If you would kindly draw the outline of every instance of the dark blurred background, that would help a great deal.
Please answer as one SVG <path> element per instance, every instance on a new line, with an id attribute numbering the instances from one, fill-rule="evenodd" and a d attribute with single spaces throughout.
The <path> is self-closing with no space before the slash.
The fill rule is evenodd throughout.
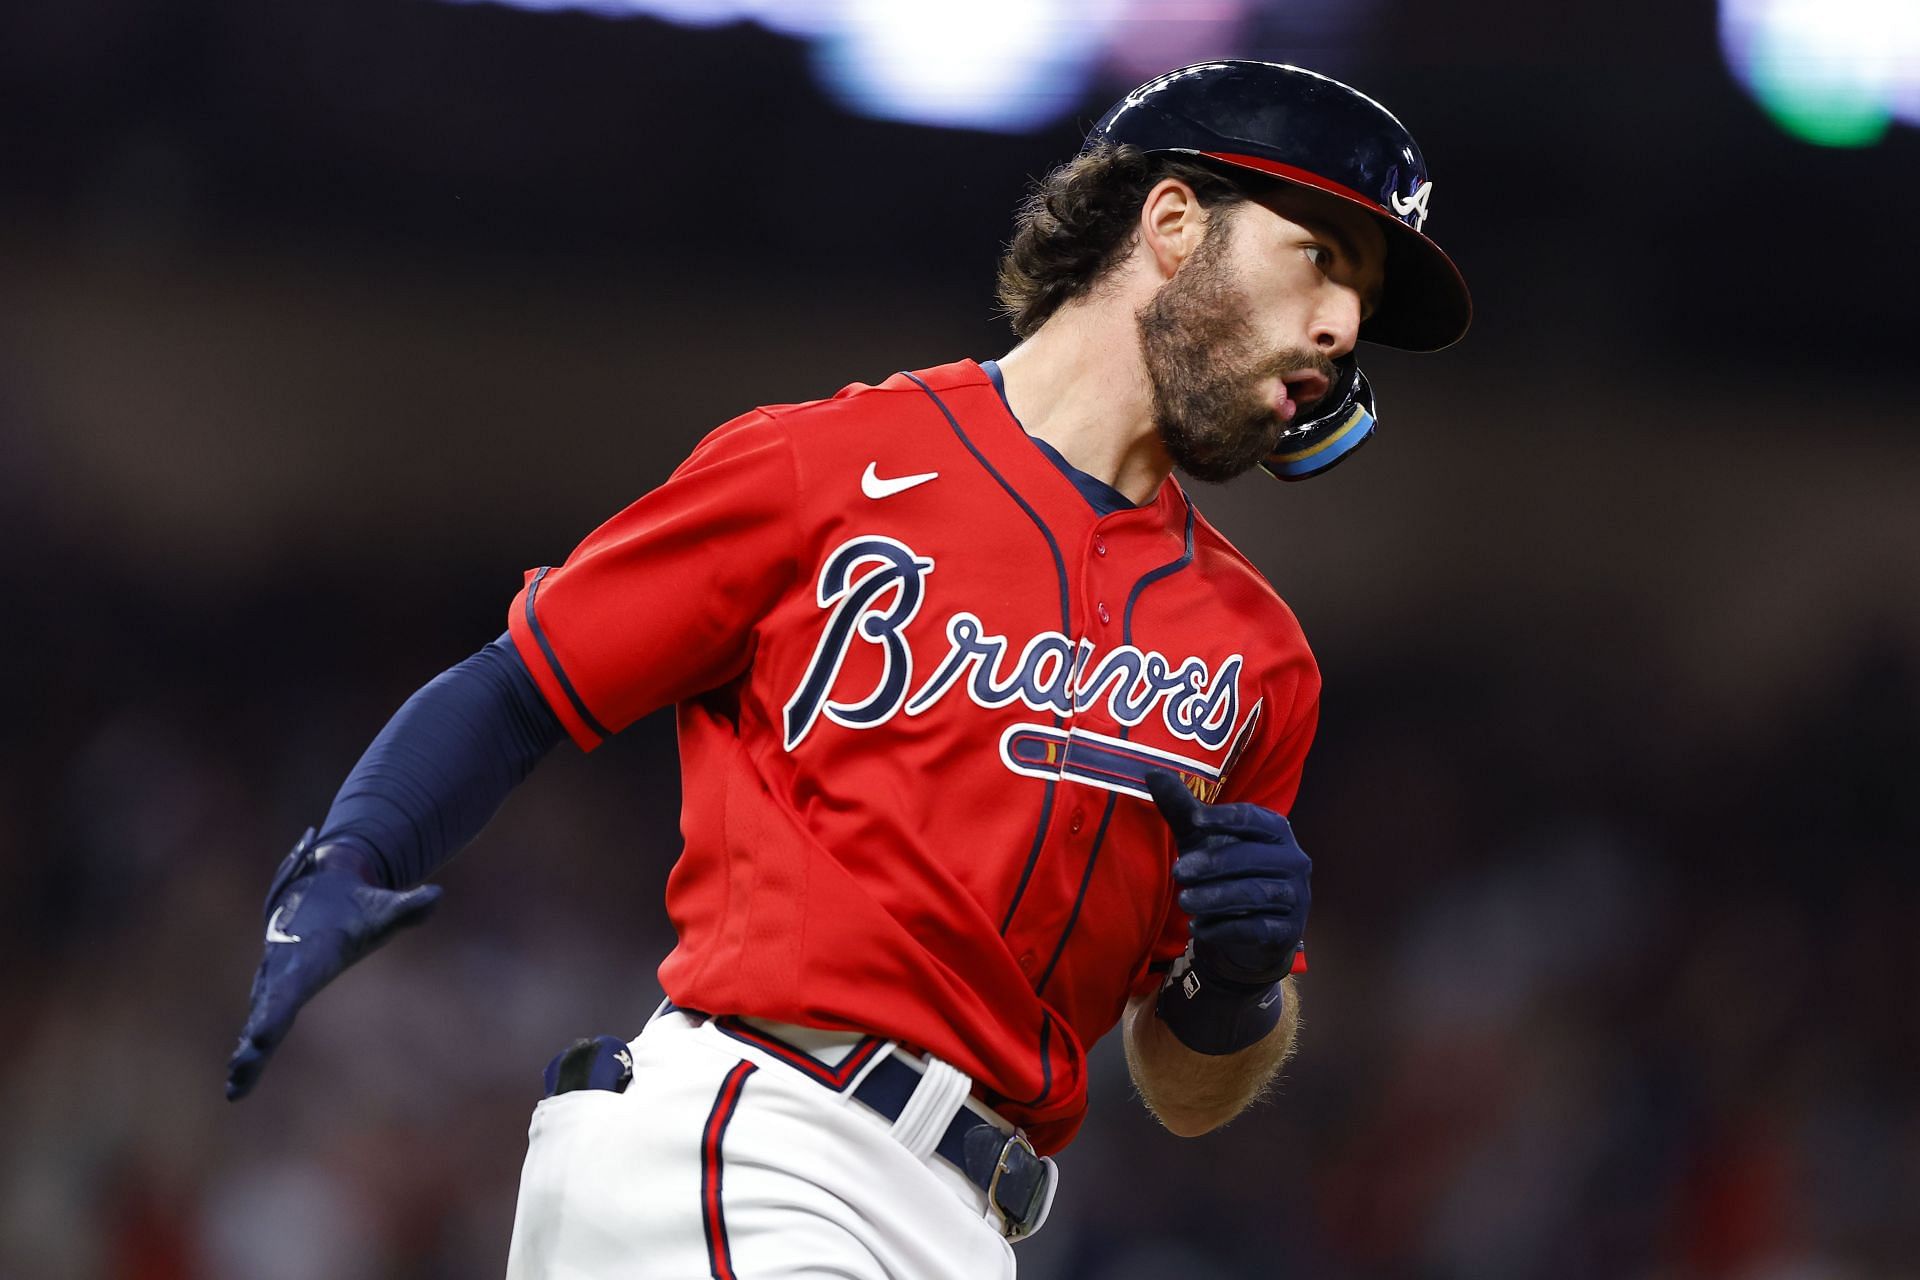
<path id="1" fill-rule="evenodd" d="M 1029 1280 L 1248 1277 L 1887 1277 L 1920 1275 L 1920 957 L 1910 925 L 1920 907 L 1920 435 L 1914 420 L 1920 129 L 1883 114 L 1839 144 L 1780 104 L 1781 67 L 1834 75 L 1836 38 L 1920 77 L 1907 5 L 1830 0 L 1810 42 L 1738 25 L 1792 5 L 1240 0 L 738 4 L 698 22 L 694 0 L 651 7 L 681 19 L 427 3 L 78 0 L 0 12 L 0 837 L 0 1273 L 8 1277 L 467 1277 L 500 1273 L 539 1067 L 577 1033 L 636 1031 L 655 1002 L 678 787 L 670 720 L 656 715 L 589 759 L 563 746 L 446 872 L 442 912 L 320 997 L 246 1105 L 221 1099 L 222 1065 L 243 1017 L 269 873 L 391 711 L 418 685 L 499 633 L 523 568 L 553 562 L 735 412 L 1008 346 L 990 275 L 1025 181 L 1067 156 L 1106 103 L 1151 72 L 1216 54 L 1296 60 L 1369 90 L 1413 127 L 1438 178 L 1430 224 L 1474 285 L 1479 318 L 1464 345 L 1440 355 L 1367 354 L 1384 426 L 1360 461 L 1306 487 L 1248 479 L 1197 497 L 1297 609 L 1325 669 L 1323 725 L 1294 818 L 1319 872 L 1303 1052 L 1274 1099 L 1218 1135 L 1189 1143 L 1160 1132 L 1134 1100 L 1110 1037 L 1051 1225 L 1020 1251 Z M 856 73 L 910 89 L 1007 67 L 1020 31 L 1033 82 L 975 94 L 1011 112 L 948 129 L 865 115 Z M 1771 48 L 1757 98 L 1728 59 Z"/>

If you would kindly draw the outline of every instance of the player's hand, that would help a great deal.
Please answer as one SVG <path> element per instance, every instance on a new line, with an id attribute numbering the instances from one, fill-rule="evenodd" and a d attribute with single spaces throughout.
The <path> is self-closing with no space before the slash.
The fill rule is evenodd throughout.
<path id="1" fill-rule="evenodd" d="M 402 892 L 380 886 L 359 851 L 343 845 L 314 849 L 314 833 L 310 828 L 277 870 L 267 898 L 265 953 L 252 985 L 249 1017 L 228 1067 L 226 1094 L 233 1101 L 249 1093 L 303 1005 L 344 969 L 385 942 L 398 929 L 425 920 L 442 894 L 438 886 L 423 886 Z"/>
<path id="2" fill-rule="evenodd" d="M 1178 905 L 1190 918 L 1194 965 L 1204 976 L 1253 988 L 1265 988 L 1288 974 L 1305 931 L 1310 902 L 1311 861 L 1296 843 L 1286 817 L 1254 804 L 1205 804 L 1198 800 L 1174 773 L 1156 769 L 1145 778 L 1155 804 L 1171 828 L 1179 853 L 1173 868 Z"/>

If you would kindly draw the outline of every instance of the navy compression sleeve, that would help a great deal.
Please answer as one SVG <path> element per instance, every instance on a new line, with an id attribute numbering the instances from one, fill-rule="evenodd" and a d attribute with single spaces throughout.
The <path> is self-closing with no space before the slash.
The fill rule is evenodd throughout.
<path id="1" fill-rule="evenodd" d="M 425 685 L 406 702 L 371 743 L 337 793 L 316 843 L 351 845 L 373 855 L 376 870 L 386 885 L 399 888 L 421 882 L 477 834 L 512 790 L 566 734 L 547 705 L 507 635 L 503 636 Z"/>

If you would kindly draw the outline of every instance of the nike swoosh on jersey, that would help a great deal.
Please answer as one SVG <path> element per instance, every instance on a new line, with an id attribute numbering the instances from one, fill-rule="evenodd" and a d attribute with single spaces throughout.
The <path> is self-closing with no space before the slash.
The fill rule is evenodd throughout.
<path id="1" fill-rule="evenodd" d="M 870 499 L 879 499 L 889 497 L 937 478 L 939 472 L 930 472 L 891 478 L 882 478 L 877 473 L 877 463 L 870 462 L 861 478 L 861 490 Z"/>
<path id="2" fill-rule="evenodd" d="M 280 919 L 285 907 L 277 907 L 267 925 L 265 938 L 268 943 L 296 943 L 301 941 L 301 936 L 283 932 L 280 927 Z"/>

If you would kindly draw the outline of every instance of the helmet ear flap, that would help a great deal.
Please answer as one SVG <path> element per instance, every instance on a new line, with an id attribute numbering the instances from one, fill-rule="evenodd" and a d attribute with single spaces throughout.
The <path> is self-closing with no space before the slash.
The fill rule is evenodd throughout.
<path id="1" fill-rule="evenodd" d="M 1336 379 L 1329 392 L 1286 428 L 1272 451 L 1259 465 L 1280 480 L 1295 481 L 1323 474 L 1358 449 L 1372 434 L 1376 425 L 1374 393 L 1368 381 L 1351 353 L 1335 361 Z"/>

